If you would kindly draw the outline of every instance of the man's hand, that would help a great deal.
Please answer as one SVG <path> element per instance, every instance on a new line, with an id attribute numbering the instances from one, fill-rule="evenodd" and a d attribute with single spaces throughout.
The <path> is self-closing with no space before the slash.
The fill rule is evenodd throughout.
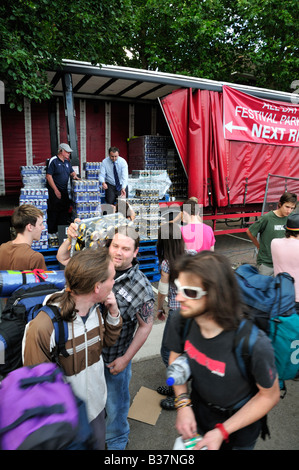
<path id="1" fill-rule="evenodd" d="M 107 308 L 108 308 L 109 312 L 113 317 L 117 317 L 119 313 L 119 311 L 116 299 L 114 293 L 111 291 L 104 303 Z"/>
<path id="2" fill-rule="evenodd" d="M 75 222 L 71 223 L 67 230 L 67 235 L 69 239 L 77 239 L 78 235 L 78 224 L 80 223 L 80 219 L 75 219 Z"/>
<path id="3" fill-rule="evenodd" d="M 61 199 L 61 192 L 56 188 L 54 191 L 55 195 L 58 199 Z"/>
<path id="4" fill-rule="evenodd" d="M 110 373 L 113 375 L 116 375 L 122 371 L 126 368 L 129 362 L 130 361 L 126 361 L 123 356 L 121 356 L 117 358 L 109 364 L 106 366 L 110 369 Z"/>
<path id="5" fill-rule="evenodd" d="M 183 439 L 189 439 L 195 436 L 197 432 L 197 425 L 193 411 L 191 407 L 187 406 L 185 407 L 177 409 L 176 428 L 180 435 L 181 434 Z"/>
<path id="6" fill-rule="evenodd" d="M 157 319 L 161 321 L 165 321 L 166 317 L 166 313 L 164 309 L 161 309 L 157 311 Z"/>
<path id="7" fill-rule="evenodd" d="M 194 450 L 199 450 L 205 447 L 209 450 L 219 450 L 223 441 L 223 437 L 221 431 L 218 429 L 213 429 L 205 434 L 202 439 L 197 444 L 193 449 Z"/>

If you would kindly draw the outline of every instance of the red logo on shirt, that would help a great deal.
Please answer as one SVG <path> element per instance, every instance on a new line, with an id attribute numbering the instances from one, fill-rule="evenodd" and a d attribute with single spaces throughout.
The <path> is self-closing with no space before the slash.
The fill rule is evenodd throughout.
<path id="1" fill-rule="evenodd" d="M 191 359 L 194 359 L 196 362 L 205 367 L 213 373 L 218 375 L 220 376 L 224 376 L 225 372 L 226 364 L 223 362 L 218 361 L 210 358 L 196 349 L 190 342 L 188 339 L 185 343 L 185 350 Z"/>

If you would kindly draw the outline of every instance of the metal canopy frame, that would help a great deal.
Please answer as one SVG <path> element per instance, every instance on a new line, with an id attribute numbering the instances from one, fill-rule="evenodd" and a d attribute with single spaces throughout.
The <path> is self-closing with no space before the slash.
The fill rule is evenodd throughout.
<path id="1" fill-rule="evenodd" d="M 227 85 L 256 97 L 278 101 L 291 102 L 292 93 L 281 92 L 260 88 L 181 75 L 118 66 L 100 65 L 94 65 L 90 63 L 71 60 L 63 60 L 62 65 L 57 70 L 49 70 L 47 74 L 53 90 L 53 97 L 62 96 L 64 101 L 69 143 L 74 150 L 71 161 L 75 165 L 79 165 L 79 160 L 75 120 L 74 104 L 74 98 L 104 100 L 108 102 L 113 101 L 126 101 L 130 103 L 142 103 L 155 104 L 161 98 L 178 89 L 185 88 L 198 89 L 221 92 L 223 85 Z M 52 109 L 49 113 L 51 117 L 51 148 L 57 146 L 57 134 L 55 130 L 55 122 Z"/>
<path id="2" fill-rule="evenodd" d="M 72 75 L 73 87 L 73 92 L 75 96 L 81 96 L 93 98 L 110 99 L 126 99 L 131 101 L 146 100 L 154 101 L 158 98 L 160 98 L 179 88 L 187 88 L 200 89 L 221 92 L 224 84 L 244 92 L 260 98 L 291 102 L 292 93 L 283 92 L 226 82 L 216 81 L 183 75 L 166 73 L 127 67 L 103 65 L 93 65 L 87 62 L 82 62 L 70 60 L 63 60 L 62 67 L 58 70 L 53 70 L 48 72 L 48 78 L 53 87 L 53 94 L 63 93 L 62 78 L 62 74 L 69 73 Z"/>

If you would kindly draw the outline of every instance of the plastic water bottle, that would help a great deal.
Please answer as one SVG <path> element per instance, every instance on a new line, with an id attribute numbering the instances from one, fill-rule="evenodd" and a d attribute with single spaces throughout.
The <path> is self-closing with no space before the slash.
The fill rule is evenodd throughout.
<path id="1" fill-rule="evenodd" d="M 167 367 L 167 374 L 166 372 L 167 378 L 166 382 L 168 386 L 176 385 L 181 385 L 187 382 L 191 374 L 190 368 L 186 354 L 182 354 L 175 359 L 172 364 Z"/>

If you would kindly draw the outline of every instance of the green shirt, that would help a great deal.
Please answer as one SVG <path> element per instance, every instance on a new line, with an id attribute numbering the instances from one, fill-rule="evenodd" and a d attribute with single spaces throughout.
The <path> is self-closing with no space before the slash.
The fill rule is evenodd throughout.
<path id="1" fill-rule="evenodd" d="M 277 238 L 284 238 L 285 234 L 285 225 L 288 217 L 278 217 L 272 210 L 270 212 L 264 215 L 256 222 L 249 228 L 250 231 L 253 236 L 257 237 L 258 233 L 260 234 L 260 241 L 259 239 L 260 246 L 257 257 L 257 265 L 263 264 L 269 267 L 273 267 L 273 264 L 271 252 L 271 243 L 272 239 Z"/>

